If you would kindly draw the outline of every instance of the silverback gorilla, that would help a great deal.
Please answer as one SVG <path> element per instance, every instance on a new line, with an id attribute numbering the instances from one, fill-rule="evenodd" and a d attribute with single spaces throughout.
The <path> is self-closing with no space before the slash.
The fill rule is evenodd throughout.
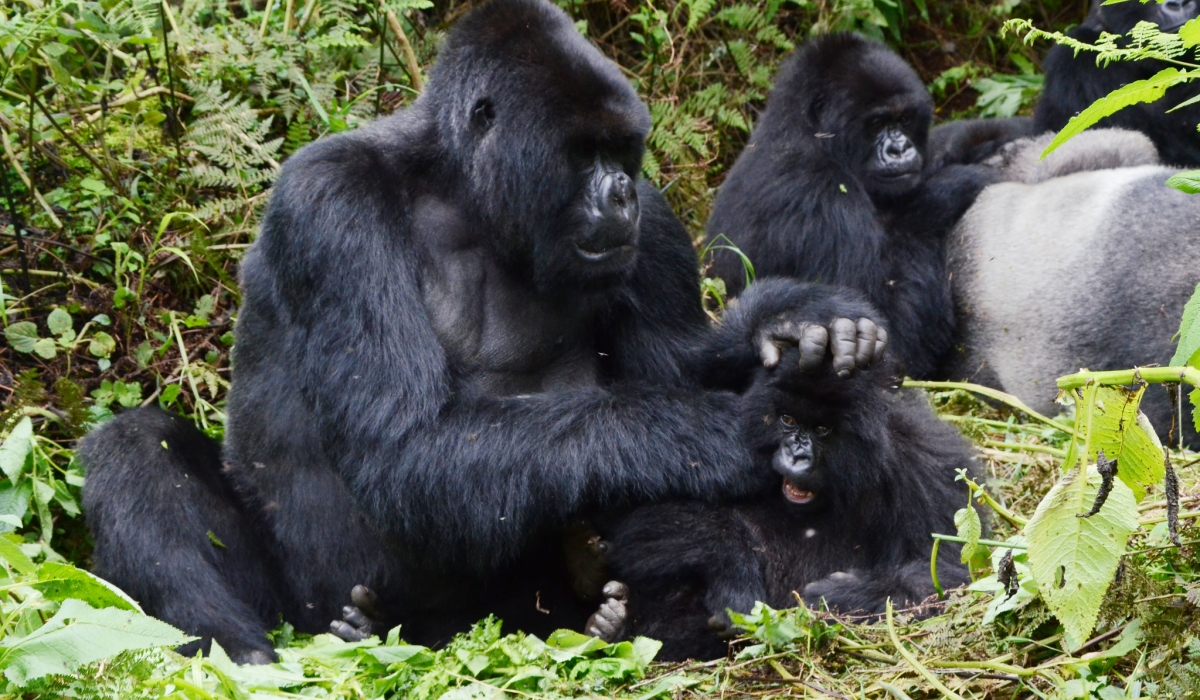
<path id="1" fill-rule="evenodd" d="M 437 644 L 489 612 L 532 632 L 582 625 L 588 613 L 570 592 L 556 536 L 572 515 L 667 499 L 724 499 L 760 492 L 773 474 L 740 428 L 757 372 L 793 345 L 801 352 L 795 371 L 820 369 L 827 360 L 842 375 L 871 364 L 885 345 L 867 302 L 849 291 L 786 282 L 751 288 L 719 328 L 709 328 L 702 313 L 696 257 L 687 235 L 656 190 L 637 180 L 650 116 L 618 69 L 580 36 L 567 15 L 545 0 L 496 0 L 471 13 L 450 32 L 426 90 L 411 107 L 370 127 L 315 142 L 288 160 L 274 189 L 260 235 L 243 262 L 234 372 L 224 452 L 184 422 L 151 409 L 125 413 L 90 435 L 81 451 L 89 469 L 84 498 L 97 572 L 126 590 L 152 613 L 203 639 L 217 639 L 236 661 L 267 661 L 273 653 L 264 632 L 282 616 L 304 632 L 328 630 L 357 583 L 375 590 L 386 623 L 403 622 L 407 640 Z"/>
<path id="2" fill-rule="evenodd" d="M 1169 65 L 1156 60 L 1116 61 L 1100 66 L 1093 52 L 1076 52 L 1068 46 L 1058 45 L 1051 48 L 1044 60 L 1045 86 L 1034 115 L 1036 132 L 1058 131 L 1066 125 L 1070 118 L 1113 90 L 1134 81 L 1151 77 Z M 1179 166 L 1200 166 L 1200 135 L 1196 132 L 1200 119 L 1200 105 L 1195 104 L 1179 107 L 1183 102 L 1200 95 L 1196 82 L 1170 87 L 1164 97 L 1153 102 L 1129 106 L 1102 120 L 1098 125 L 1142 131 L 1152 139 L 1164 163 Z M 1085 21 L 1067 33 L 1072 37 L 1093 44 L 1103 32 L 1125 36 L 1139 22 L 1152 22 L 1165 32 L 1175 32 L 1188 21 L 1200 15 L 1200 0 L 1131 1 L 1109 4 L 1095 0 Z"/>
<path id="3" fill-rule="evenodd" d="M 833 34 L 812 40 L 787 60 L 778 75 L 766 109 L 718 195 L 707 229 L 709 243 L 719 245 L 727 239 L 751 260 L 758 277 L 783 276 L 859 289 L 882 313 L 902 370 L 915 377 L 930 376 L 952 343 L 955 323 L 945 260 L 945 235 L 994 174 L 976 165 L 949 165 L 931 173 L 925 153 L 933 102 L 915 72 L 887 47 L 852 34 Z M 744 276 L 740 256 L 719 248 L 714 256 L 714 270 L 734 293 L 741 289 Z"/>
<path id="4" fill-rule="evenodd" d="M 795 605 L 794 591 L 814 607 L 823 600 L 833 610 L 882 613 L 888 597 L 898 606 L 918 602 L 935 593 L 930 567 L 933 532 L 954 532 L 954 512 L 968 503 L 966 487 L 957 480 L 957 470 L 974 470 L 972 451 L 955 429 L 935 416 L 921 395 L 891 391 L 885 366 L 840 379 L 831 372 L 767 372 L 748 394 L 745 431 L 761 459 L 771 462 L 778 474 L 770 492 L 732 505 L 683 502 L 644 505 L 625 515 L 597 519 L 597 527 L 606 544 L 611 576 L 627 586 L 624 606 L 605 602 L 588 631 L 608 639 L 643 634 L 664 641 L 659 660 L 724 657 L 732 626 L 725 610 L 747 613 L 757 600 L 779 608 Z M 942 546 L 937 569 L 942 586 L 953 587 L 970 581 L 957 546 Z"/>

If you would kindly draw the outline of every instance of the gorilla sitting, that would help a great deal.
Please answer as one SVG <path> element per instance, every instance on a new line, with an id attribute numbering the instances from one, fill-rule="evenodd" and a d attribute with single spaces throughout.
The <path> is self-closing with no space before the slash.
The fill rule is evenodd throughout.
<path id="1" fill-rule="evenodd" d="M 758 367 L 779 361 L 780 347 L 799 346 L 804 368 L 819 369 L 827 356 L 842 375 L 872 362 L 884 343 L 867 304 L 847 291 L 788 283 L 752 288 L 720 328 L 710 329 L 701 306 L 696 257 L 688 236 L 655 189 L 637 180 L 650 116 L 618 68 L 582 38 L 566 14 L 545 0 L 494 0 L 460 22 L 449 35 L 425 91 L 411 107 L 370 127 L 320 140 L 288 159 L 273 192 L 260 234 L 240 268 L 242 293 L 224 452 L 184 422 L 151 409 L 125 413 L 92 434 L 81 447 L 89 469 L 84 498 L 97 572 L 139 599 L 147 611 L 203 639 L 216 639 L 238 661 L 267 661 L 274 652 L 264 632 L 282 616 L 301 631 L 361 634 L 367 622 L 354 610 L 337 622 L 352 587 L 364 583 L 378 598 L 356 592 L 355 602 L 376 602 L 387 625 L 403 622 L 410 641 L 435 645 L 489 613 L 534 633 L 583 624 L 589 612 L 571 591 L 556 538 L 572 515 L 667 499 L 720 499 L 758 492 L 772 474 L 738 426 Z"/>
<path id="2" fill-rule="evenodd" d="M 1122 61 L 1098 65 L 1095 54 L 1090 52 L 1077 53 L 1068 46 L 1058 45 L 1051 48 L 1044 59 L 1045 85 L 1034 115 L 1036 132 L 1060 131 L 1073 116 L 1114 90 L 1133 81 L 1149 78 L 1168 66 L 1161 62 L 1149 59 L 1134 62 Z M 1196 132 L 1200 119 L 1200 103 L 1176 107 L 1200 94 L 1200 83 L 1186 83 L 1169 88 L 1164 97 L 1154 102 L 1129 106 L 1100 121 L 1098 126 L 1117 127 L 1140 131 L 1150 136 L 1164 161 L 1171 165 L 1194 167 L 1200 166 L 1200 135 Z M 1165 32 L 1175 32 L 1188 21 L 1200 15 L 1200 0 L 1131 1 L 1109 4 L 1093 0 L 1090 12 L 1084 22 L 1070 31 L 1068 35 L 1081 41 L 1095 43 L 1102 32 L 1126 36 L 1138 22 L 1152 22 Z"/>
<path id="3" fill-rule="evenodd" d="M 877 368 L 843 381 L 829 372 L 801 374 L 778 369 L 765 375 L 749 393 L 745 427 L 759 459 L 771 463 L 778 475 L 768 492 L 734 505 L 686 502 L 642 506 L 623 516 L 597 521 L 613 576 L 628 588 L 610 585 L 605 592 L 611 596 L 589 624 L 589 633 L 611 639 L 640 633 L 664 641 L 660 660 L 724 657 L 731 626 L 726 609 L 747 613 L 757 600 L 778 608 L 794 606 L 796 591 L 813 607 L 823 600 L 834 610 L 882 613 L 889 598 L 897 605 L 920 602 L 935 592 L 930 571 L 932 532 L 954 532 L 954 513 L 967 503 L 968 493 L 955 471 L 975 468 L 971 450 L 954 428 L 935 417 L 922 395 L 888 391 L 888 374 Z M 968 570 L 959 562 L 959 547 L 942 545 L 937 572 L 942 586 L 951 587 L 969 582 Z"/>
<path id="4" fill-rule="evenodd" d="M 884 315 L 892 347 L 904 371 L 915 377 L 931 376 L 952 342 L 955 325 L 944 248 L 946 234 L 984 186 L 996 178 L 985 168 L 956 164 L 931 172 L 925 156 L 926 141 L 932 118 L 932 100 L 914 71 L 885 46 L 851 34 L 834 34 L 812 40 L 786 62 L 779 74 L 765 111 L 719 193 L 707 229 L 708 242 L 719 246 L 726 238 L 752 261 L 758 277 L 783 276 L 859 289 Z M 716 250 L 713 269 L 735 294 L 743 285 L 742 259 L 728 250 Z"/>

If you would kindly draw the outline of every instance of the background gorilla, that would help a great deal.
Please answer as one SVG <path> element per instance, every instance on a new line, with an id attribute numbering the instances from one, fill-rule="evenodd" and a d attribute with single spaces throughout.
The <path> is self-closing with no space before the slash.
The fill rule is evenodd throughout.
<path id="1" fill-rule="evenodd" d="M 1069 46 L 1055 45 L 1047 54 L 1043 62 L 1045 85 L 1034 116 L 1037 133 L 1063 129 L 1070 118 L 1113 90 L 1133 81 L 1148 78 L 1168 66 L 1158 61 L 1113 62 L 1103 67 L 1097 66 L 1095 53 L 1083 52 L 1077 55 Z M 1196 132 L 1200 119 L 1200 104 L 1193 104 L 1174 111 L 1167 112 L 1200 93 L 1200 85 L 1189 83 L 1169 88 L 1164 97 L 1152 103 L 1129 106 L 1100 121 L 1099 126 L 1119 127 L 1142 131 L 1152 138 L 1164 162 L 1181 166 L 1200 166 L 1200 135 Z M 1187 21 L 1200 15 L 1200 2 L 1196 0 L 1136 1 L 1105 5 L 1099 0 L 1093 0 L 1091 11 L 1083 23 L 1068 32 L 1069 36 L 1093 44 L 1103 32 L 1125 35 L 1140 21 L 1154 22 L 1164 31 L 1176 31 Z"/>
<path id="2" fill-rule="evenodd" d="M 1157 165 L 1153 145 L 1141 134 L 1115 130 L 1089 130 L 1075 137 L 1042 161 L 1038 158 L 1053 135 L 1011 143 L 993 162 L 1010 181 L 986 188 L 949 238 L 955 301 L 960 320 L 961 342 L 950 363 L 951 376 L 1000 386 L 1041 412 L 1055 413 L 1056 377 L 1083 369 L 1106 370 L 1167 363 L 1173 354 L 1182 311 L 1200 279 L 1196 263 L 1200 258 L 1200 199 L 1163 185 L 1174 170 Z M 1174 407 L 1163 390 L 1150 389 L 1142 406 L 1164 439 L 1168 436 Z M 1194 446 L 1197 440 L 1190 420 L 1184 419 L 1184 438 Z M 1095 170 L 1115 165 L 1138 166 Z"/>
<path id="3" fill-rule="evenodd" d="M 740 504 L 724 506 L 695 502 L 643 506 L 599 526 L 607 542 L 612 576 L 629 587 L 623 621 L 619 605 L 606 604 L 590 626 L 607 637 L 642 634 L 664 641 L 660 660 L 724 657 L 726 645 L 713 630 L 729 631 L 726 608 L 747 613 L 757 600 L 778 607 L 793 607 L 795 590 L 812 606 L 824 598 L 832 609 L 881 613 L 889 596 L 896 605 L 919 602 L 935 592 L 930 575 L 931 532 L 954 532 L 953 514 L 967 503 L 966 487 L 956 480 L 956 470 L 974 468 L 971 450 L 955 429 L 937 418 L 921 395 L 889 392 L 884 371 L 868 371 L 846 381 L 830 373 L 802 375 L 778 371 L 750 392 L 744 420 L 759 459 L 772 463 L 779 476 L 768 492 Z M 942 546 L 939 556 L 939 580 L 947 588 L 969 582 L 969 573 L 959 561 L 959 547 Z"/>
<path id="4" fill-rule="evenodd" d="M 143 602 L 148 611 L 196 635 L 217 638 L 234 659 L 264 661 L 273 653 L 263 631 L 282 616 L 307 633 L 328 630 L 353 586 L 363 583 L 377 592 L 388 623 L 405 622 L 405 638 L 436 644 L 491 611 L 523 628 L 542 634 L 558 626 L 581 626 L 588 613 L 569 591 L 555 535 L 570 516 L 583 508 L 602 509 L 662 498 L 714 498 L 756 491 L 769 478 L 737 427 L 744 390 L 763 358 L 778 360 L 776 343 L 800 343 L 807 366 L 819 365 L 829 344 L 835 367 L 845 373 L 883 349 L 861 300 L 835 290 L 780 284 L 747 293 L 744 302 L 716 332 L 708 329 L 701 306 L 696 258 L 688 236 L 654 188 L 635 183 L 650 117 L 619 69 L 582 38 L 566 14 L 544 0 L 495 0 L 461 22 L 448 37 L 428 86 L 412 108 L 368 128 L 316 142 L 289 158 L 278 181 L 258 239 L 241 266 L 242 298 L 223 464 L 194 429 L 150 410 L 123 414 L 86 440 L 82 454 L 90 468 L 84 494 L 97 571 Z"/>
<path id="5" fill-rule="evenodd" d="M 944 237 L 981 188 L 995 178 L 983 168 L 956 165 L 928 175 L 924 153 L 932 114 L 932 99 L 913 70 L 886 47 L 856 35 L 836 34 L 812 40 L 785 63 L 778 76 L 766 109 L 718 195 L 707 229 L 708 242 L 721 244 L 723 235 L 751 259 L 758 277 L 784 276 L 857 288 L 885 315 L 893 349 L 906 373 L 919 377 L 931 375 L 951 343 L 955 322 L 945 264 Z M 714 269 L 734 293 L 741 289 L 744 277 L 741 259 L 729 251 L 716 251 Z"/>

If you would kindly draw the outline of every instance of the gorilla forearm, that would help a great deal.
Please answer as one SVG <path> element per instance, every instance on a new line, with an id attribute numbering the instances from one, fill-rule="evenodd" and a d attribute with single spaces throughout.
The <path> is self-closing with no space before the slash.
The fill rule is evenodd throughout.
<path id="1" fill-rule="evenodd" d="M 751 457 L 740 436 L 736 397 L 730 394 L 618 388 L 480 402 L 448 408 L 436 425 L 417 427 L 396 443 L 394 452 L 356 438 L 347 442 L 340 462 L 350 486 L 379 523 L 430 558 L 486 570 L 513 559 L 529 539 L 587 507 L 608 508 L 673 496 L 704 499 L 742 495 L 766 483 L 753 477 Z"/>

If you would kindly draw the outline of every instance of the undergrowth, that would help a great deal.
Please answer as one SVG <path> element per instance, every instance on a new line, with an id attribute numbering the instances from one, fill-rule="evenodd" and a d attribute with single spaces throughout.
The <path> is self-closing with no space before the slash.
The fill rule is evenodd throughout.
<path id="1" fill-rule="evenodd" d="M 950 592 L 941 615 L 916 623 L 905 610 L 875 624 L 799 609 L 779 612 L 761 608 L 741 621 L 749 632 L 725 661 L 655 665 L 649 639 L 612 646 L 564 633 L 546 640 L 506 635 L 490 620 L 439 652 L 403 644 L 402 634 L 355 645 L 276 629 L 281 664 L 239 669 L 216 650 L 209 658 L 185 659 L 161 648 L 181 642 L 179 632 L 140 614 L 134 602 L 85 573 L 91 548 L 77 505 L 85 473 L 72 452 L 77 438 L 116 410 L 153 403 L 188 416 L 214 437 L 221 437 L 238 293 L 236 263 L 250 243 L 279 164 L 308 142 L 401 109 L 418 95 L 447 26 L 469 6 L 443 0 L 226 0 L 21 0 L 0 5 L 0 284 L 6 342 L 0 351 L 0 558 L 8 574 L 0 583 L 0 663 L 9 696 L 242 698 L 285 695 L 315 697 L 791 696 L 876 697 L 1182 697 L 1200 693 L 1200 584 L 1190 510 L 1181 515 L 1183 548 L 1170 545 L 1162 490 L 1149 478 L 1135 516 L 1139 520 L 1087 638 L 1072 640 L 1038 591 L 1020 534 L 1075 452 L 1094 460 L 1086 441 L 1004 405 L 983 404 L 962 387 L 930 389 L 937 410 L 974 440 L 987 467 L 986 494 L 1010 517 L 994 516 L 991 542 L 972 543 L 975 590 Z M 619 64 L 651 109 L 654 120 L 644 170 L 698 237 L 716 190 L 761 110 L 778 62 L 811 32 L 851 28 L 888 41 L 929 83 L 941 119 L 1027 112 L 1038 91 L 1037 48 L 998 31 L 1010 17 L 1057 29 L 1083 18 L 1085 3 L 898 0 L 665 0 L 657 2 L 565 0 L 580 29 Z M 1186 506 L 1199 491 L 1191 454 L 1171 452 Z M 711 307 L 721 304 L 720 281 L 705 280 Z M 970 540 L 969 529 L 944 536 Z"/>

